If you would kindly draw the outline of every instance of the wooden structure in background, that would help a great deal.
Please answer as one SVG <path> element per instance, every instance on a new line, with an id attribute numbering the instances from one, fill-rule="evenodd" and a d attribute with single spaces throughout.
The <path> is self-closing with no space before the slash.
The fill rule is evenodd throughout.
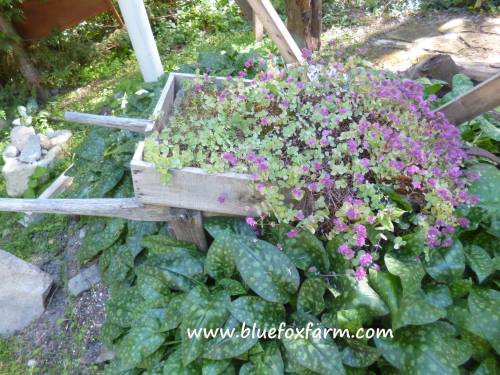
<path id="1" fill-rule="evenodd" d="M 85 20 L 96 16 L 105 12 L 112 12 L 120 26 L 123 27 L 123 22 L 118 13 L 111 0 L 24 0 L 20 7 L 23 13 L 23 19 L 13 24 L 18 34 L 25 40 L 34 40 L 43 38 L 50 35 L 54 30 L 58 30 L 62 31 L 75 26 Z"/>

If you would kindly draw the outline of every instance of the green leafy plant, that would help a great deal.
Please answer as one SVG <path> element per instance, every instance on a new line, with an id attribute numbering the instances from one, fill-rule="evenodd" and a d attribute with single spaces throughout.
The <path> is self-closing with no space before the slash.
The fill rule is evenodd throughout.
<path id="1" fill-rule="evenodd" d="M 216 373 L 221 374 L 336 374 L 371 371 L 431 374 L 443 372 L 452 374 L 464 369 L 494 369 L 496 365 L 495 354 L 500 333 L 488 323 L 499 318 L 500 297 L 494 286 L 493 274 L 476 273 L 481 262 L 467 263 L 464 248 L 459 242 L 448 252 L 454 254 L 422 262 L 400 252 L 386 253 L 379 270 L 370 270 L 368 279 L 360 281 L 344 273 L 350 265 L 335 251 L 335 240 L 317 243 L 314 235 L 305 233 L 291 244 L 281 230 L 274 228 L 259 239 L 243 220 L 231 218 L 212 218 L 206 220 L 205 227 L 214 239 L 207 253 L 200 252 L 190 244 L 160 234 L 144 238 L 140 246 L 145 249 L 127 258 L 134 263 L 120 287 L 115 287 L 108 308 L 108 316 L 103 335 L 119 356 L 106 370 L 110 374 L 132 373 L 163 374 L 179 373 L 194 374 Z M 344 337 L 300 337 L 260 338 L 241 334 L 242 324 L 270 332 L 278 329 L 282 322 L 286 328 L 304 328 L 309 324 L 319 329 L 336 328 L 347 330 Z M 394 337 L 363 338 L 355 339 L 353 335 L 361 329 L 393 328 Z M 231 337 L 208 337 L 189 335 L 187 330 L 224 328 L 235 332 Z M 305 271 L 301 258 L 290 256 L 299 252 L 312 259 Z M 122 246 L 112 245 L 100 258 L 107 257 L 106 253 Z M 481 287 L 472 280 L 482 280 Z M 309 245 L 316 242 L 316 250 Z"/>

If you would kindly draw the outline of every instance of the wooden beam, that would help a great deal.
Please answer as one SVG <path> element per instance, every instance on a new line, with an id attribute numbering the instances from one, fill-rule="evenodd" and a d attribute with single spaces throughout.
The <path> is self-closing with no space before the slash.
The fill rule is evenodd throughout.
<path id="1" fill-rule="evenodd" d="M 120 29 L 124 27 L 124 23 L 122 19 L 115 6 L 114 5 L 112 0 L 104 0 L 104 1 L 107 5 L 110 11 L 113 15 L 119 25 Z"/>
<path id="2" fill-rule="evenodd" d="M 65 112 L 64 117 L 66 121 L 89 125 L 94 125 L 131 131 L 141 133 L 146 133 L 146 130 L 153 127 L 154 122 L 150 120 L 134 118 L 129 118 L 110 116 L 96 115 L 77 112 Z"/>
<path id="3" fill-rule="evenodd" d="M 469 91 L 449 102 L 438 108 L 435 112 L 442 112 L 450 121 L 456 125 L 459 125 L 495 108 L 500 105 L 500 72 Z"/>
<path id="4" fill-rule="evenodd" d="M 247 0 L 258 18 L 262 23 L 265 29 L 269 35 L 276 44 L 282 56 L 287 64 L 302 63 L 304 60 L 301 51 L 283 22 L 269 0 Z"/>
<path id="5" fill-rule="evenodd" d="M 171 209 L 167 207 L 144 205 L 139 202 L 134 198 L 107 198 L 85 199 L 29 199 L 7 198 L 0 198 L 0 211 L 13 212 L 26 212 L 56 214 L 91 216 L 112 217 L 122 218 L 130 220 L 149 221 L 158 221 L 162 222 L 177 219 L 176 215 L 171 213 Z"/>

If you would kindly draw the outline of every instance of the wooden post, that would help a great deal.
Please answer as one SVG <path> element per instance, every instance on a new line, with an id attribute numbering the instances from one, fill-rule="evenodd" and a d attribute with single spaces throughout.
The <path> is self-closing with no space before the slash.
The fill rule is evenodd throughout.
<path id="1" fill-rule="evenodd" d="M 119 5 L 135 52 L 138 60 L 143 77 L 146 82 L 154 82 L 164 73 L 158 50 L 156 44 L 148 18 L 143 0 L 118 0 Z"/>
<path id="2" fill-rule="evenodd" d="M 206 235 L 202 225 L 202 216 L 200 211 L 196 211 L 183 209 L 170 208 L 171 212 L 174 218 L 169 220 L 169 224 L 171 229 L 172 234 L 176 239 L 194 243 L 201 250 L 206 251 L 208 247 Z"/>
<path id="3" fill-rule="evenodd" d="M 251 6 L 256 15 L 262 23 L 265 29 L 277 46 L 286 63 L 289 64 L 301 63 L 304 61 L 300 49 L 269 0 L 247 0 Z"/>
<path id="4" fill-rule="evenodd" d="M 321 33 L 322 1 L 320 0 L 285 0 L 288 21 L 287 22 L 288 29 L 300 48 L 308 48 L 314 50 L 320 48 Z"/>
<path id="5" fill-rule="evenodd" d="M 247 0 L 235 0 L 238 5 L 242 11 L 245 18 L 252 26 L 253 31 L 254 35 L 256 41 L 262 41 L 264 31 L 262 22 L 258 18 L 250 5 Z"/>

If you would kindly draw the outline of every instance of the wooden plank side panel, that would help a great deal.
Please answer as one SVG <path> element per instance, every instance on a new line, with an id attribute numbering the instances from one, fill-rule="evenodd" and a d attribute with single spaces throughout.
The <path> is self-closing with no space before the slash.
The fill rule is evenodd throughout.
<path id="1" fill-rule="evenodd" d="M 135 193 L 138 200 L 145 204 L 175 207 L 226 214 L 246 216 L 253 212 L 257 202 L 253 196 L 250 186 L 251 179 L 249 175 L 230 173 L 209 174 L 198 168 L 186 168 L 179 170 L 172 170 L 172 180 L 167 184 L 161 181 L 160 173 L 156 171 L 154 165 L 142 160 L 144 144 L 141 142 L 131 163 L 131 169 Z M 220 196 L 224 197 L 224 203 L 219 202 Z"/>
<path id="2" fill-rule="evenodd" d="M 20 5 L 23 12 L 23 20 L 15 24 L 16 31 L 25 39 L 37 39 L 45 37 L 51 34 L 55 29 L 62 30 L 72 27 L 89 18 L 93 17 L 110 10 L 109 5 L 105 0 L 87 0 L 83 1 L 67 0 L 29 0 L 24 2 Z"/>

